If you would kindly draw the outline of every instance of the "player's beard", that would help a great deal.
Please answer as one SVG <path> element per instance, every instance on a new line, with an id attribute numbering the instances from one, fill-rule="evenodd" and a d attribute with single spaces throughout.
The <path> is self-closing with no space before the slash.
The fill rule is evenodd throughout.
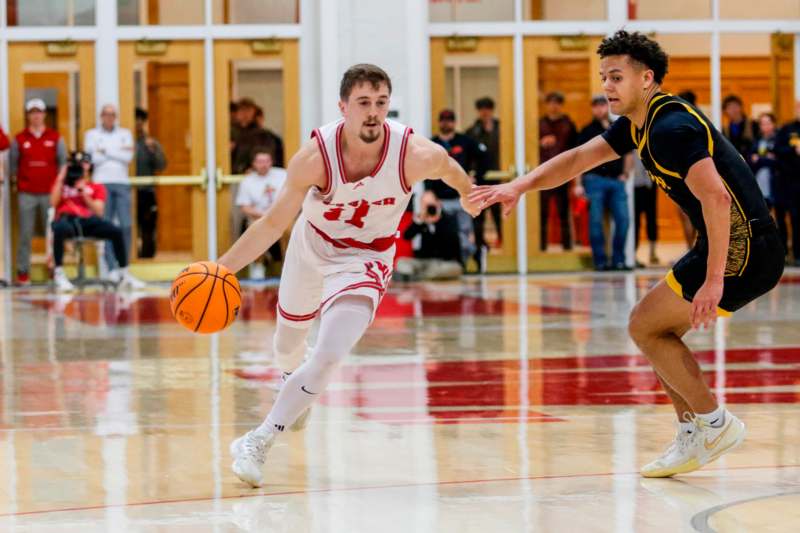
<path id="1" fill-rule="evenodd" d="M 376 128 L 374 132 L 370 129 L 362 129 L 359 133 L 359 138 L 364 142 L 369 144 L 375 142 L 379 139 L 380 135 L 380 128 Z"/>

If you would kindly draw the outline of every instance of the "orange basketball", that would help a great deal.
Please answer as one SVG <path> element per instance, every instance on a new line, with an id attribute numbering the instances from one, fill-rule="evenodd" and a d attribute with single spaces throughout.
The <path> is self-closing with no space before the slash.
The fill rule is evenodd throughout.
<path id="1" fill-rule="evenodd" d="M 236 277 L 225 267 L 211 261 L 195 262 L 184 268 L 173 282 L 170 294 L 170 305 L 173 315 L 180 324 L 193 332 L 212 333 L 223 330 L 233 322 L 238 314 L 241 304 L 240 286 Z"/>

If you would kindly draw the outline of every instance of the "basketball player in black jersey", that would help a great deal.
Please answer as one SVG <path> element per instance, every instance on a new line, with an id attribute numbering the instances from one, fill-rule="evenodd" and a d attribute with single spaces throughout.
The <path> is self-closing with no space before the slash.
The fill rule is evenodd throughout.
<path id="1" fill-rule="evenodd" d="M 500 202 L 508 214 L 524 192 L 553 188 L 600 164 L 637 150 L 652 180 L 682 208 L 699 232 L 696 244 L 634 308 L 629 319 L 629 334 L 651 363 L 674 406 L 679 419 L 679 430 L 674 440 L 662 456 L 641 468 L 645 477 L 666 477 L 696 470 L 739 445 L 745 436 L 745 424 L 718 404 L 702 376 L 700 366 L 681 338 L 692 328 L 710 327 L 718 315 L 725 317 L 776 286 L 783 272 L 784 250 L 760 190 L 746 162 L 702 113 L 684 100 L 661 92 L 660 86 L 667 71 L 668 58 L 658 43 L 639 33 L 618 32 L 599 45 L 602 84 L 612 112 L 620 117 L 606 133 L 551 159 L 529 173 L 503 185 L 477 188 L 470 197 L 484 207 Z"/>

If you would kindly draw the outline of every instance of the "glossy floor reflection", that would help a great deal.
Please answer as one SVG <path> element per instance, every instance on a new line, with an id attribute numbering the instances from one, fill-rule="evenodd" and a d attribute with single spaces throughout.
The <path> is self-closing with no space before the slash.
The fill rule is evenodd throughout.
<path id="1" fill-rule="evenodd" d="M 459 283 L 395 285 L 387 295 L 376 321 L 320 401 L 305 432 L 286 435 L 268 456 L 267 485 L 257 491 L 246 488 L 229 472 L 228 442 L 261 419 L 274 399 L 277 373 L 272 366 L 271 341 L 275 317 L 275 287 L 248 287 L 239 321 L 219 336 L 195 336 L 174 323 L 169 313 L 166 287 L 133 296 L 96 293 L 55 297 L 44 290 L 0 291 L 0 354 L 2 361 L 0 420 L 0 531 L 106 531 L 451 532 L 552 532 L 800 531 L 800 296 L 800 275 L 790 271 L 776 290 L 710 331 L 689 334 L 714 389 L 749 426 L 746 444 L 707 469 L 673 480 L 643 480 L 637 468 L 660 452 L 673 435 L 673 416 L 649 367 L 626 336 L 626 316 L 636 300 L 659 276 L 624 274 L 472 278 Z"/>

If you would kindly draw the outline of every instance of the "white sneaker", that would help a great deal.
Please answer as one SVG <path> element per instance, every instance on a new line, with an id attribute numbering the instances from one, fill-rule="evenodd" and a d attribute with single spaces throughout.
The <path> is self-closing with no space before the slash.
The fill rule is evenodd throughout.
<path id="1" fill-rule="evenodd" d="M 75 287 L 70 281 L 61 267 L 57 267 L 54 272 L 54 280 L 55 288 L 57 292 L 67 292 L 74 291 Z"/>
<path id="2" fill-rule="evenodd" d="M 266 453 L 271 447 L 275 439 L 275 433 L 262 434 L 252 430 L 232 442 L 230 446 L 230 452 L 233 458 L 232 470 L 240 480 L 254 487 L 260 487 L 263 482 L 262 467 L 265 461 Z"/>
<path id="3" fill-rule="evenodd" d="M 726 410 L 724 411 L 725 423 L 720 427 L 713 427 L 699 417 L 695 419 L 695 423 L 698 429 L 698 437 L 697 441 L 698 457 L 701 465 L 705 465 L 717 459 L 722 455 L 736 448 L 743 443 L 746 433 L 745 423 Z"/>
<path id="4" fill-rule="evenodd" d="M 676 436 L 665 452 L 659 457 L 641 468 L 641 476 L 648 478 L 670 477 L 672 475 L 690 472 L 697 469 L 701 466 L 696 456 L 696 442 L 700 431 L 695 430 L 691 432 L 684 431 L 679 427 Z"/>
<path id="5" fill-rule="evenodd" d="M 680 431 L 670 447 L 662 456 L 642 468 L 641 473 L 644 477 L 664 477 L 691 472 L 700 468 L 739 446 L 743 442 L 746 432 L 744 424 L 736 416 L 724 410 L 725 422 L 721 427 L 713 427 L 699 417 L 691 416 L 689 420 L 695 424 L 695 430 L 691 433 Z"/>

